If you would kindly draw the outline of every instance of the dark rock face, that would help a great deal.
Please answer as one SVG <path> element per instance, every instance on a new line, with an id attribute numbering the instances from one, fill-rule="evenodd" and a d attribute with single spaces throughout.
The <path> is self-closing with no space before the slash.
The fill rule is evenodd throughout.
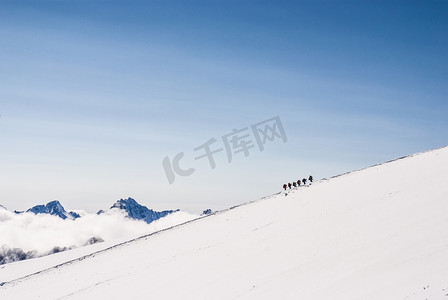
<path id="1" fill-rule="evenodd" d="M 88 240 L 87 241 L 84 245 L 87 246 L 85 245 L 90 245 L 103 242 L 105 241 L 100 237 L 95 236 L 93 237 Z"/>
<path id="2" fill-rule="evenodd" d="M 76 246 L 67 247 L 63 247 L 55 246 L 50 250 L 46 252 L 42 253 L 38 253 L 37 251 L 30 251 L 26 252 L 20 248 L 11 248 L 6 245 L 2 245 L 0 248 L 0 265 L 23 260 L 40 257 L 57 253 L 69 250 L 76 248 Z M 94 236 L 86 241 L 84 244 L 85 246 L 97 243 L 104 242 L 104 240 L 100 237 Z"/>
<path id="3" fill-rule="evenodd" d="M 212 214 L 212 210 L 211 209 L 207 209 L 203 211 L 201 215 L 207 215 Z"/>
<path id="4" fill-rule="evenodd" d="M 16 261 L 19 261 L 35 257 L 37 253 L 33 251 L 26 252 L 19 248 L 10 248 L 4 245 L 0 249 L 0 265 Z"/>

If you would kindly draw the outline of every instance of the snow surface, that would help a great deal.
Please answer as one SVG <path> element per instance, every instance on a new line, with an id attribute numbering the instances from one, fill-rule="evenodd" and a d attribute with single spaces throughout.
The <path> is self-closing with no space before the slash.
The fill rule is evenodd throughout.
<path id="1" fill-rule="evenodd" d="M 76 259 L 33 275 L 5 283 L 0 289 L 0 299 L 149 299 L 317 299 L 448 299 L 448 147 L 446 147 L 317 182 L 310 186 L 278 194 L 130 241 L 120 245 Z M 24 268 L 36 263 L 37 259 L 6 265 L 0 270 L 0 282 L 12 266 Z M 49 260 L 58 256 L 44 257 Z"/>

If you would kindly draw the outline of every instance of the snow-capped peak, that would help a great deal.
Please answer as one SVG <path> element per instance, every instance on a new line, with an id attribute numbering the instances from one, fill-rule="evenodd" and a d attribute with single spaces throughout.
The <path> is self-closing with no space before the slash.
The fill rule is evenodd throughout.
<path id="1" fill-rule="evenodd" d="M 57 216 L 63 219 L 75 219 L 80 217 L 80 215 L 74 212 L 67 212 L 64 208 L 60 203 L 59 201 L 55 200 L 50 202 L 45 205 L 38 205 L 31 208 L 27 210 L 27 212 L 31 212 L 35 214 L 41 214 L 41 213 L 53 215 Z"/>
<path id="2" fill-rule="evenodd" d="M 138 220 L 143 220 L 148 224 L 154 221 L 179 210 L 168 210 L 159 212 L 149 209 L 145 206 L 141 205 L 136 201 L 132 198 L 129 197 L 128 199 L 121 199 L 114 203 L 111 209 L 120 209 L 126 211 L 127 217 Z"/>

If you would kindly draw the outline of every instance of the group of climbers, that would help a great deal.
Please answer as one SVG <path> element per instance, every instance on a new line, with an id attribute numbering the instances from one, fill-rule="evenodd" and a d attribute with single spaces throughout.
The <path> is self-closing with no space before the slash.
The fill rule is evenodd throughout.
<path id="1" fill-rule="evenodd" d="M 307 181 L 306 177 L 305 179 L 304 177 L 301 181 L 300 179 L 295 182 L 290 183 L 286 184 L 283 185 L 284 190 L 285 190 L 289 187 L 290 190 L 293 187 L 297 187 L 302 185 L 300 184 L 306 185 Z M 313 177 L 311 174 L 308 179 L 310 185 L 313 181 Z"/>

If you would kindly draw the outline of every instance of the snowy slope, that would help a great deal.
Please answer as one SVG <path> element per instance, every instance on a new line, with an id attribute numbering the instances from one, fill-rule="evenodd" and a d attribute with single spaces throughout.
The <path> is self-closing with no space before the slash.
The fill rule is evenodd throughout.
<path id="1" fill-rule="evenodd" d="M 146 299 L 150 298 L 169 299 L 448 299 L 448 196 L 448 148 L 445 147 L 322 181 L 294 190 L 287 195 L 283 193 L 218 213 L 111 248 L 36 274 L 4 284 L 0 289 L 0 299 Z"/>

